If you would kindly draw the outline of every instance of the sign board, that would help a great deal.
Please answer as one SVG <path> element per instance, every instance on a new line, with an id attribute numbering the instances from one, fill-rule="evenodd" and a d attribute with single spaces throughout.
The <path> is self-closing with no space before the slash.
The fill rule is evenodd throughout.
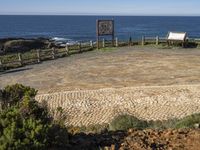
<path id="1" fill-rule="evenodd" d="M 168 36 L 168 40 L 174 40 L 181 41 L 185 41 L 186 35 L 186 33 L 176 32 L 169 32 Z"/>
<path id="2" fill-rule="evenodd" d="M 102 36 L 112 36 L 112 41 L 115 41 L 114 40 L 114 20 L 97 20 L 96 28 L 97 34 L 97 48 L 99 48 L 99 37 Z M 113 42 L 112 43 L 114 44 Z"/>
<path id="3" fill-rule="evenodd" d="M 114 20 L 97 20 L 97 34 L 98 36 L 113 35 L 114 33 Z"/>

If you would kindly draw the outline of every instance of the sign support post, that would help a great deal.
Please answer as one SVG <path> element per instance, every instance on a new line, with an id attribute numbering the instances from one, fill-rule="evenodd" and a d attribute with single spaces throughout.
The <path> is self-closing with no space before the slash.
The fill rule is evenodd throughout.
<path id="1" fill-rule="evenodd" d="M 99 39 L 100 36 L 112 36 L 112 45 L 114 48 L 114 21 L 113 19 L 111 20 L 97 20 L 96 23 L 96 29 L 97 43 L 96 41 L 97 45 L 97 49 L 98 49 L 100 48 Z"/>

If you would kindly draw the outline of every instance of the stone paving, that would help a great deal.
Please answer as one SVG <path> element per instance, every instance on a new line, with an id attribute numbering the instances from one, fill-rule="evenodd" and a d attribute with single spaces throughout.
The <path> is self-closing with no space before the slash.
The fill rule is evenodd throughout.
<path id="1" fill-rule="evenodd" d="M 93 51 L 75 55 L 50 61 L 46 61 L 39 64 L 27 66 L 26 67 L 8 71 L 0 74 L 0 88 L 2 88 L 9 84 L 20 83 L 37 89 L 40 94 L 52 93 L 53 92 L 83 90 L 96 90 L 106 88 L 118 88 L 138 86 L 154 86 L 177 85 L 185 85 L 200 84 L 200 50 L 196 49 L 162 49 L 139 47 L 125 47 L 114 50 L 102 51 Z"/>
<path id="2" fill-rule="evenodd" d="M 46 61 L 36 65 L 32 65 L 0 73 L 0 88 L 13 84 L 18 83 L 33 87 L 38 90 L 37 101 L 46 101 L 52 111 L 59 107 L 63 108 L 68 121 L 66 124 L 71 125 L 78 125 L 101 124 L 110 122 L 116 115 L 127 113 L 142 119 L 151 120 L 163 120 L 171 118 L 180 118 L 190 114 L 200 112 L 200 57 L 200 53 L 199 49 L 160 49 L 153 47 L 126 47 L 108 50 L 107 51 L 101 50 L 88 52 L 50 61 Z"/>
<path id="3" fill-rule="evenodd" d="M 123 114 L 128 114 L 133 115 L 141 119 L 150 120 L 165 120 L 175 118 L 179 118 L 196 113 L 200 113 L 200 85 L 196 85 L 190 86 L 184 85 L 186 86 L 161 86 L 139 87 L 115 88 L 111 88 L 96 90 L 90 90 L 70 91 L 47 94 L 37 95 L 36 99 L 40 102 L 45 101 L 51 110 L 56 110 L 56 108 L 61 107 L 64 109 L 64 113 L 67 117 L 66 125 L 72 125 L 76 126 L 100 124 L 108 123 L 116 116 Z"/>

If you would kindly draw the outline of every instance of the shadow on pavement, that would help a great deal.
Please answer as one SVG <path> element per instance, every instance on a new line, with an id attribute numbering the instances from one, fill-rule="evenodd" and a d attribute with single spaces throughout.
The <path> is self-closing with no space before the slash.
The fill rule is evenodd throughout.
<path id="1" fill-rule="evenodd" d="M 0 70 L 0 75 L 2 75 L 12 73 L 20 72 L 28 70 L 31 70 L 33 68 L 18 68 L 20 69 L 15 69 L 4 71 L 1 72 Z"/>

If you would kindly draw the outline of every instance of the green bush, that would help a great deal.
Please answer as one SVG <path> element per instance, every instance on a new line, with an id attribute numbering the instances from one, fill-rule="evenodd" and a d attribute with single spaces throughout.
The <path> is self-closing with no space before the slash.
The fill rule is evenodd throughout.
<path id="1" fill-rule="evenodd" d="M 3 107 L 11 106 L 15 105 L 21 101 L 22 101 L 23 97 L 26 95 L 27 95 L 32 98 L 37 94 L 37 91 L 35 89 L 25 86 L 24 86 L 20 84 L 14 84 L 16 85 L 6 86 L 1 92 L 0 100 L 2 103 Z"/>
<path id="2" fill-rule="evenodd" d="M 13 86 L 8 86 L 5 91 L 10 94 L 6 95 L 11 99 L 9 100 L 14 101 L 10 107 L 6 107 L 0 111 L 0 150 L 9 149 L 20 150 L 33 149 L 46 149 L 54 147 L 58 148 L 59 147 L 63 147 L 67 146 L 68 142 L 68 135 L 67 130 L 59 125 L 54 123 L 48 113 L 47 108 L 43 107 L 36 102 L 33 97 L 29 97 L 35 95 L 35 90 L 28 87 L 25 87 L 21 85 L 17 85 Z"/>
<path id="3" fill-rule="evenodd" d="M 119 116 L 115 118 L 114 119 L 109 125 L 109 130 L 126 130 L 130 128 L 143 129 L 148 127 L 148 122 L 141 120 L 138 119 L 138 118 L 128 115 L 122 115 L 120 116 Z"/>
<path id="4" fill-rule="evenodd" d="M 153 121 L 149 121 L 148 124 L 148 128 L 153 129 L 163 130 L 162 129 L 174 128 L 174 126 L 178 120 L 179 119 L 169 119 L 171 120 L 159 121 L 161 120 Z"/>
<path id="5" fill-rule="evenodd" d="M 163 130 L 161 129 L 176 128 L 194 128 L 196 124 L 197 125 L 200 126 L 200 114 L 195 114 L 188 116 L 181 119 L 172 119 L 164 121 L 152 121 L 146 122 L 148 121 L 139 120 L 139 119 L 134 117 L 134 116 L 125 115 L 119 116 L 115 118 L 114 119 L 110 124 L 109 126 L 109 130 L 126 130 L 130 128 L 141 129 L 149 128 L 154 129 Z"/>
<path id="6" fill-rule="evenodd" d="M 192 114 L 194 115 L 190 115 L 185 117 L 181 119 L 172 119 L 164 121 L 152 121 L 148 122 L 149 126 L 148 128 L 160 129 L 164 129 L 173 128 L 173 129 L 178 128 L 194 128 L 196 123 L 200 125 L 200 114 Z"/>
<path id="7" fill-rule="evenodd" d="M 199 124 L 200 126 L 200 114 L 195 114 L 185 117 L 184 118 L 177 121 L 174 126 L 176 128 L 193 128 L 195 124 Z"/>
<path id="8" fill-rule="evenodd" d="M 48 118 L 41 118 L 37 116 L 41 115 L 39 111 L 37 115 L 34 111 L 36 109 L 40 109 L 35 105 L 33 109 L 28 106 L 21 106 L 25 108 L 27 108 L 27 112 L 30 111 L 30 113 L 28 113 L 22 114 L 21 109 L 21 107 L 15 106 L 10 107 L 2 111 L 0 115 L 0 149 L 44 149 L 48 143 L 48 139 L 47 135 L 49 130 L 51 126 L 50 122 Z M 27 102 L 27 97 L 26 100 Z M 28 115 L 31 114 L 30 116 Z"/>

